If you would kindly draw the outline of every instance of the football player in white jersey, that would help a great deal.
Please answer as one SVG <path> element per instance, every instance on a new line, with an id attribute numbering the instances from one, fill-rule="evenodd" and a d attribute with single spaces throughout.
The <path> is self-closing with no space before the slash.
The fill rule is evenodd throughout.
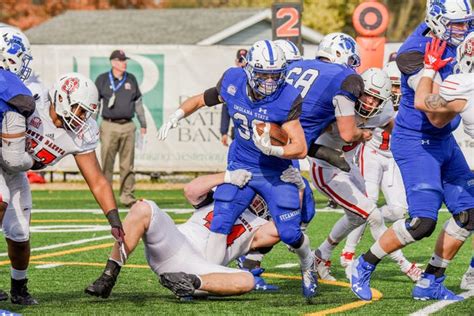
<path id="1" fill-rule="evenodd" d="M 417 91 L 417 96 L 420 91 L 420 100 L 423 100 L 430 113 L 444 113 L 449 112 L 453 115 L 460 114 L 462 120 L 465 133 L 474 139 L 474 32 L 471 32 L 457 48 L 455 73 L 447 77 L 442 83 L 439 90 L 439 94 L 435 94 L 431 93 L 431 89 L 433 80 L 429 73 L 420 81 L 420 86 Z M 470 232 L 471 236 L 474 229 L 474 212 L 470 211 L 464 220 L 464 233 L 449 231 L 449 224 L 445 225 L 445 233 L 439 236 L 438 240 L 451 240 L 453 243 L 465 241 Z M 474 289 L 474 255 L 467 270 L 463 276 L 460 286 L 461 289 L 471 290 Z M 474 238 L 471 243 L 474 249 Z M 446 236 L 446 234 L 454 238 L 454 240 Z M 438 59 L 442 58 L 438 55 Z M 456 227 L 452 224 L 451 227 Z"/>
<path id="2" fill-rule="evenodd" d="M 321 279 L 336 280 L 330 273 L 330 259 L 333 249 L 352 231 L 367 222 L 374 238 L 378 238 L 386 229 L 382 215 L 375 202 L 367 196 L 365 182 L 359 170 L 355 165 L 354 158 L 359 143 L 346 143 L 341 137 L 334 122 L 318 139 L 316 143 L 344 151 L 347 163 L 352 166 L 350 172 L 345 172 L 319 159 L 310 159 L 311 165 L 311 174 L 313 183 L 320 192 L 333 199 L 344 208 L 345 214 L 334 226 L 328 237 L 315 251 L 317 271 Z M 354 116 L 357 122 L 358 128 L 365 130 L 372 130 L 378 127 L 387 128 L 393 121 L 394 111 L 391 99 L 391 82 L 387 75 L 380 69 L 370 68 L 361 75 L 364 81 L 364 92 L 353 108 L 348 108 L 343 112 L 335 115 Z M 402 257 L 402 253 L 397 253 L 397 258 Z"/>
<path id="3" fill-rule="evenodd" d="M 123 251 L 116 242 L 104 271 L 99 278 L 84 290 L 88 294 L 104 298 L 109 297 L 121 268 L 142 237 L 144 243 L 146 256 L 149 266 L 158 276 L 162 285 L 170 289 L 178 297 L 182 298 L 205 292 L 215 295 L 237 295 L 252 291 L 257 281 L 250 272 L 226 267 L 230 262 L 252 250 L 262 250 L 270 248 L 279 241 L 279 235 L 270 217 L 265 201 L 258 194 L 249 207 L 239 216 L 227 238 L 227 246 L 225 256 L 219 265 L 206 260 L 206 244 L 210 234 L 210 227 L 213 217 L 213 188 L 224 182 L 224 173 L 198 177 L 184 188 L 186 198 L 197 209 L 183 225 L 176 226 L 171 218 L 152 201 L 143 200 L 132 207 L 123 224 L 125 235 Z M 242 187 L 246 184 L 249 178 L 242 178 L 233 184 Z M 249 173 L 245 170 L 239 169 L 234 171 L 226 171 L 226 173 Z"/>
<path id="4" fill-rule="evenodd" d="M 32 169 L 40 169 L 56 163 L 66 155 L 72 154 L 82 175 L 85 179 L 92 193 L 112 226 L 112 235 L 121 242 L 124 235 L 111 185 L 102 174 L 95 152 L 98 141 L 98 130 L 96 122 L 91 116 L 97 111 L 98 93 L 95 84 L 89 79 L 78 73 L 69 73 L 60 77 L 49 92 L 49 98 L 44 88 L 32 93 L 37 96 L 36 109 L 27 119 L 26 134 L 28 150 L 32 159 Z M 29 230 L 32 203 L 29 185 L 26 174 L 17 168 L 13 170 L 9 167 L 14 163 L 15 155 L 4 155 L 6 148 L 2 148 L 2 175 L 0 183 L 0 195 L 5 196 L 11 196 L 10 202 L 3 218 L 2 229 L 8 243 L 10 257 L 23 263 L 24 269 L 14 273 L 24 276 L 20 285 L 12 277 L 12 301 L 17 300 L 19 304 L 30 305 L 38 303 L 27 291 L 26 284 L 26 270 L 28 266 L 30 253 Z M 3 127 L 17 127 L 21 118 L 12 116 Z M 20 290 L 14 293 L 13 288 L 19 286 Z M 29 169 L 30 165 L 25 170 Z"/>
<path id="5" fill-rule="evenodd" d="M 376 127 L 373 131 L 373 136 L 371 140 L 360 145 L 358 149 L 357 160 L 358 165 L 365 182 L 367 196 L 375 203 L 378 201 L 380 188 L 381 188 L 387 204 L 379 208 L 381 212 L 385 222 L 392 223 L 399 219 L 404 218 L 407 211 L 407 205 L 404 186 L 399 169 L 390 150 L 390 134 L 393 121 L 386 128 Z M 351 273 L 351 265 L 354 259 L 356 247 L 360 240 L 365 229 L 365 225 L 361 225 L 360 227 L 351 232 L 348 236 L 340 258 L 341 265 L 345 268 L 347 278 L 350 279 Z M 385 65 L 384 70 L 390 79 L 392 84 L 391 95 L 395 111 L 397 111 L 400 98 L 400 82 L 401 74 L 394 60 Z M 400 267 L 401 271 L 407 275 L 414 282 L 420 278 L 422 270 L 402 256 L 397 258 L 396 262 Z"/>

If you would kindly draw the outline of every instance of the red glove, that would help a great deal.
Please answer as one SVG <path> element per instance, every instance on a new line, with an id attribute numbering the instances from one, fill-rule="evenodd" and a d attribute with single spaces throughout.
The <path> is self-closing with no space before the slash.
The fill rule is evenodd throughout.
<path id="1" fill-rule="evenodd" d="M 434 38 L 431 43 L 429 41 L 426 45 L 425 53 L 424 58 L 424 65 L 425 69 L 431 69 L 435 71 L 438 71 L 452 61 L 454 59 L 451 57 L 446 59 L 442 59 L 442 56 L 445 50 L 447 43 L 446 41 L 442 41 L 438 38 Z"/>

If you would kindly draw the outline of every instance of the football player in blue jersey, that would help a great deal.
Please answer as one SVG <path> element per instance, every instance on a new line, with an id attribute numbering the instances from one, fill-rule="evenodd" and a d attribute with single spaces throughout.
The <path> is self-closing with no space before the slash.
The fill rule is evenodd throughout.
<path id="1" fill-rule="evenodd" d="M 29 41 L 21 31 L 13 27 L 1 25 L 0 30 L 0 120 L 2 135 L 2 163 L 11 162 L 6 166 L 1 166 L 0 173 L 0 186 L 9 189 L 5 179 L 3 168 L 7 167 L 11 170 L 30 168 L 33 164 L 33 160 L 25 150 L 26 118 L 35 111 L 35 100 L 23 81 L 27 79 L 31 73 L 29 64 L 32 59 Z M 13 304 L 30 305 L 37 304 L 36 300 L 28 293 L 26 273 L 28 267 L 30 246 L 29 241 L 21 242 L 6 238 L 8 246 L 8 253 L 11 263 L 11 300 Z M 0 223 L 1 225 L 10 200 L 7 196 L 0 196 Z M 0 290 L 0 301 L 8 299 L 8 294 Z M 16 122 L 12 126 L 9 122 Z"/>
<path id="2" fill-rule="evenodd" d="M 236 129 L 236 140 L 231 144 L 228 156 L 228 170 L 245 169 L 252 173 L 252 178 L 248 184 L 242 188 L 227 184 L 220 185 L 214 194 L 215 210 L 211 229 L 212 233 L 207 243 L 207 259 L 213 262 L 220 262 L 225 254 L 226 240 L 236 219 L 250 203 L 256 193 L 260 194 L 267 202 L 281 240 L 286 244 L 294 248 L 300 259 L 303 279 L 303 295 L 309 299 L 316 295 L 317 280 L 313 270 L 313 258 L 308 237 L 302 233 L 300 226 L 301 222 L 300 201 L 298 189 L 294 184 L 284 182 L 279 178 L 292 163 L 291 159 L 301 159 L 306 156 L 307 150 L 303 130 L 299 121 L 301 109 L 301 97 L 298 90 L 285 82 L 286 61 L 282 50 L 270 41 L 257 41 L 248 51 L 246 68 L 231 68 L 226 71 L 216 86 L 207 90 L 204 93 L 187 99 L 160 129 L 158 139 L 165 139 L 170 129 L 176 127 L 179 120 L 204 106 L 211 106 L 225 102 Z M 271 145 L 268 124 L 260 136 L 255 128 L 258 122 L 271 122 L 279 124 L 289 137 L 289 143 L 284 146 Z"/>
<path id="3" fill-rule="evenodd" d="M 352 271 L 352 291 L 362 300 L 371 300 L 370 278 L 377 265 L 384 256 L 409 244 L 430 236 L 436 227 L 438 211 L 444 201 L 453 216 L 445 225 L 437 243 L 435 251 L 425 271 L 415 287 L 412 294 L 414 299 L 457 300 L 463 299 L 444 287 L 445 271 L 449 263 L 465 240 L 474 231 L 474 176 L 470 170 L 463 155 L 452 134 L 459 124 L 461 118 L 455 113 L 429 113 L 427 105 L 419 96 L 419 87 L 426 76 L 433 81 L 432 93 L 437 93 L 441 82 L 453 72 L 453 64 L 448 61 L 455 56 L 456 46 L 460 44 L 472 28 L 473 16 L 471 4 L 465 0 L 430 0 L 427 5 L 426 20 L 408 38 L 400 48 L 396 61 L 402 75 L 402 96 L 394 130 L 392 134 L 392 152 L 401 172 L 407 196 L 409 219 L 396 221 L 375 243 L 368 252 L 358 258 L 354 263 Z M 437 47 L 436 42 L 433 50 L 429 49 L 425 58 L 425 51 L 432 39 L 440 39 L 447 42 L 447 46 Z"/>

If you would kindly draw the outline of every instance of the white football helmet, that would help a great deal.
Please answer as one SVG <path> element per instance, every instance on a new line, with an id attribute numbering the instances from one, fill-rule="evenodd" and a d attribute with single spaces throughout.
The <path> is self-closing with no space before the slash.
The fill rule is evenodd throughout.
<path id="1" fill-rule="evenodd" d="M 391 97 L 391 82 L 387 74 L 382 70 L 378 68 L 369 68 L 361 74 L 361 76 L 364 82 L 364 92 L 355 105 L 355 111 L 360 116 L 367 119 L 373 117 L 379 113 L 390 99 Z M 372 102 L 361 99 L 367 97 L 367 96 L 372 97 Z"/>
<path id="2" fill-rule="evenodd" d="M 455 73 L 470 73 L 474 72 L 474 32 L 470 32 L 466 38 L 457 48 L 457 52 L 456 56 L 457 64 L 455 67 Z"/>
<path id="3" fill-rule="evenodd" d="M 256 194 L 249 206 L 249 210 L 257 216 L 266 220 L 270 220 L 271 218 L 267 204 L 265 200 L 260 195 Z"/>
<path id="4" fill-rule="evenodd" d="M 292 42 L 288 40 L 285 40 L 281 39 L 279 40 L 275 40 L 274 42 L 277 46 L 281 48 L 284 53 L 286 60 L 288 64 L 295 61 L 301 60 L 302 58 L 301 54 L 298 47 Z"/>
<path id="5" fill-rule="evenodd" d="M 344 33 L 331 33 L 326 35 L 320 43 L 318 50 L 316 54 L 316 59 L 321 57 L 329 59 L 333 63 L 342 64 L 354 69 L 360 66 L 360 54 L 357 43 L 351 36 Z"/>
<path id="6" fill-rule="evenodd" d="M 0 68 L 2 68 L 16 74 L 21 80 L 25 81 L 30 76 L 32 69 L 28 66 L 32 59 L 29 41 L 22 31 L 16 28 L 2 25 L 0 28 Z"/>
<path id="7" fill-rule="evenodd" d="M 389 78 L 391 82 L 392 86 L 392 99 L 394 107 L 395 109 L 399 106 L 401 95 L 400 86 L 401 88 L 401 73 L 395 61 L 391 61 L 386 64 L 385 65 L 383 69 L 385 71 Z"/>
<path id="8" fill-rule="evenodd" d="M 53 104 L 57 115 L 61 117 L 67 128 L 77 134 L 84 132 L 88 129 L 87 122 L 91 115 L 96 113 L 98 109 L 98 99 L 99 101 L 98 91 L 93 81 L 79 73 L 68 73 L 61 76 L 55 83 L 53 87 L 50 91 L 50 98 Z"/>
<path id="9" fill-rule="evenodd" d="M 427 0 L 427 6 L 425 22 L 436 37 L 448 42 L 450 45 L 455 46 L 459 45 L 464 39 L 473 25 L 474 15 L 472 11 L 472 5 L 470 4 L 470 0 Z M 466 23 L 466 29 L 463 30 L 452 25 L 456 23 Z"/>
<path id="10" fill-rule="evenodd" d="M 267 40 L 262 40 L 253 44 L 247 55 L 247 64 L 244 68 L 247 74 L 249 85 L 255 92 L 262 96 L 268 96 L 272 94 L 284 83 L 287 64 L 283 51 L 274 42 Z"/>

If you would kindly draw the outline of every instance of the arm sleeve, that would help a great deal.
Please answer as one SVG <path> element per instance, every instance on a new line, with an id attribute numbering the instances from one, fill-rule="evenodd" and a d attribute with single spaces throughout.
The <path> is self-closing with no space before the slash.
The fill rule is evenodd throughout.
<path id="1" fill-rule="evenodd" d="M 2 138 L 2 156 L 5 167 L 12 172 L 19 172 L 29 170 L 33 165 L 33 159 L 26 151 L 26 137 L 24 133 L 26 132 L 26 120 L 21 114 L 10 111 L 6 112 L 2 120 L 2 134 L 6 135 L 9 134 L 22 134 L 22 136 L 13 138 Z"/>
<path id="2" fill-rule="evenodd" d="M 220 91 L 222 83 L 223 77 L 224 76 L 222 76 L 215 87 L 207 89 L 204 93 L 204 99 L 206 106 L 212 106 L 223 103 L 223 101 L 221 97 L 220 96 Z"/>
<path id="3" fill-rule="evenodd" d="M 344 96 L 340 95 L 336 95 L 333 99 L 333 105 L 335 109 L 335 116 L 337 117 L 350 116 L 354 116 L 355 112 L 354 108 L 355 102 L 352 100 Z"/>
<path id="4" fill-rule="evenodd" d="M 351 74 L 345 78 L 341 85 L 341 87 L 337 95 L 342 95 L 352 100 L 353 101 L 355 101 L 360 97 L 364 90 L 364 84 L 363 80 L 361 76 L 357 74 Z"/>
<path id="5" fill-rule="evenodd" d="M 27 117 L 31 115 L 35 110 L 36 106 L 35 102 L 35 98 L 33 96 L 23 95 L 18 95 L 14 97 L 7 101 L 7 103 L 17 110 L 22 116 Z"/>
<path id="6" fill-rule="evenodd" d="M 145 113 L 143 102 L 143 101 L 141 97 L 139 99 L 135 101 L 135 109 L 139 123 L 140 123 L 141 128 L 147 128 Z"/>
<path id="7" fill-rule="evenodd" d="M 136 76 L 133 76 L 133 80 L 136 87 L 136 91 L 134 99 L 135 103 L 136 102 L 140 99 L 142 98 L 142 94 L 139 88 L 139 85 L 135 77 Z"/>
<path id="8" fill-rule="evenodd" d="M 302 111 L 302 98 L 299 94 L 298 96 L 294 101 L 289 113 L 286 121 L 290 121 L 292 120 L 299 119 L 300 116 Z"/>
<path id="9" fill-rule="evenodd" d="M 416 91 L 418 85 L 423 75 L 423 73 L 424 72 L 420 71 L 419 72 L 409 77 L 407 81 L 409 87 Z M 433 80 L 433 82 L 439 85 L 441 85 L 442 81 L 441 75 L 437 72 Z"/>
<path id="10" fill-rule="evenodd" d="M 229 129 L 230 123 L 230 116 L 227 110 L 227 105 L 224 103 L 222 107 L 221 117 L 220 130 L 221 135 L 223 135 L 227 134 Z"/>
<path id="11" fill-rule="evenodd" d="M 423 69 L 424 65 L 424 54 L 420 52 L 416 51 L 410 51 L 398 55 L 396 58 L 396 62 L 399 69 L 403 74 L 407 75 L 411 75 L 416 73 Z"/>

